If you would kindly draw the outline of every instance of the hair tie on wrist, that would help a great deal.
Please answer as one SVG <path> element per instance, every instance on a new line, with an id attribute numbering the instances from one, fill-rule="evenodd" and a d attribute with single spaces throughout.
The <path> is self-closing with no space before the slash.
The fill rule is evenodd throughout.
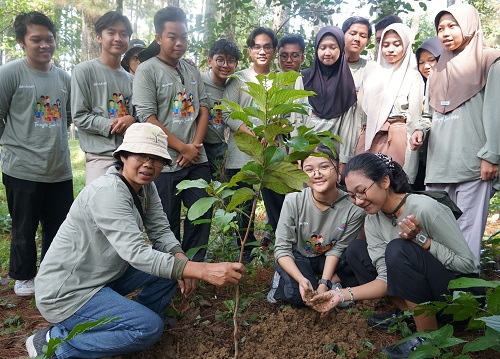
<path id="1" fill-rule="evenodd" d="M 350 298 L 351 302 L 354 302 L 354 297 L 353 293 L 351 289 L 351 287 L 347 287 L 347 289 L 350 295 Z"/>

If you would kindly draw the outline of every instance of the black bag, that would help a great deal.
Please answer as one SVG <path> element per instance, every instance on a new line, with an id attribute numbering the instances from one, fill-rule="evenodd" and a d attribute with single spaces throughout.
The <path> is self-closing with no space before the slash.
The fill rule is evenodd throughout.
<path id="1" fill-rule="evenodd" d="M 460 209 L 449 196 L 447 192 L 445 191 L 415 191 L 411 193 L 425 195 L 430 197 L 442 204 L 446 206 L 452 211 L 454 216 L 458 220 L 463 213 Z"/>

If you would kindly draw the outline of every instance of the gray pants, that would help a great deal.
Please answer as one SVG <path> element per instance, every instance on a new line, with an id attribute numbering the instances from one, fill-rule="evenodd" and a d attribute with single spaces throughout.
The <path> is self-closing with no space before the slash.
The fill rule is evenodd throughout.
<path id="1" fill-rule="evenodd" d="M 114 157 L 110 156 L 97 155 L 90 153 L 85 153 L 86 169 L 86 185 L 90 184 L 94 180 L 102 175 L 106 174 L 107 170 L 112 166 L 115 161 Z"/>
<path id="2" fill-rule="evenodd" d="M 426 190 L 443 190 L 447 192 L 451 198 L 463 212 L 462 216 L 458 220 L 458 224 L 470 249 L 475 256 L 480 259 L 481 244 L 485 229 L 488 214 L 492 185 L 492 180 L 484 181 L 479 179 L 472 181 L 460 183 L 446 184 L 427 184 Z"/>

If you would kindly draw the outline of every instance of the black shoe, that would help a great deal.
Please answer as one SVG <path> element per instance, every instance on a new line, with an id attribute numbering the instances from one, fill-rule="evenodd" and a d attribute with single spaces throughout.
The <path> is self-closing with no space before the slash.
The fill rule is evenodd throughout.
<path id="1" fill-rule="evenodd" d="M 407 358 L 426 340 L 420 337 L 416 337 L 408 340 L 400 344 L 396 344 L 382 348 L 382 352 L 391 358 Z"/>
<path id="2" fill-rule="evenodd" d="M 386 331 L 392 327 L 396 326 L 398 322 L 403 321 L 407 322 L 409 324 L 414 320 L 410 317 L 406 317 L 405 319 L 401 319 L 405 314 L 400 310 L 395 310 L 395 311 L 383 313 L 375 314 L 371 315 L 368 320 L 368 324 L 371 328 Z"/>

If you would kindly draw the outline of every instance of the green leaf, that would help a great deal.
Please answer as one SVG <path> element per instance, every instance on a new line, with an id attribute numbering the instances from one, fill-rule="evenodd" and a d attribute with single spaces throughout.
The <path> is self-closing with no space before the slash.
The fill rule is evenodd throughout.
<path id="1" fill-rule="evenodd" d="M 243 107 L 238 103 L 231 101 L 227 99 L 222 99 L 222 102 L 226 104 L 229 109 L 234 112 L 244 112 L 243 109 Z"/>
<path id="2" fill-rule="evenodd" d="M 246 187 L 242 187 L 242 188 L 237 189 L 231 198 L 230 202 L 227 206 L 227 211 L 233 210 L 234 209 L 241 204 L 246 201 L 253 199 L 256 194 L 254 193 L 256 192 L 251 189 Z"/>
<path id="3" fill-rule="evenodd" d="M 433 347 L 429 345 L 421 345 L 408 357 L 411 359 L 419 359 L 432 358 L 439 357 L 441 351 L 437 348 Z"/>
<path id="4" fill-rule="evenodd" d="M 251 117 L 257 118 L 258 119 L 263 123 L 265 123 L 266 119 L 266 116 L 264 112 L 254 107 L 250 106 L 245 108 L 244 109 L 245 114 Z"/>
<path id="5" fill-rule="evenodd" d="M 439 345 L 436 346 L 439 348 L 446 348 L 456 346 L 460 344 L 465 343 L 466 341 L 459 338 L 451 337 L 453 338 L 447 338 L 442 341 Z"/>
<path id="6" fill-rule="evenodd" d="M 288 140 L 286 141 L 286 145 L 293 149 L 295 151 L 306 151 L 309 145 L 309 141 L 305 138 L 301 136 L 295 136 Z"/>
<path id="7" fill-rule="evenodd" d="M 230 182 L 228 186 L 231 187 L 237 186 L 239 182 L 244 182 L 252 185 L 260 183 L 261 179 L 262 178 L 258 176 L 258 174 L 253 171 L 248 170 L 244 170 L 243 167 L 237 174 L 232 177 Z"/>
<path id="8" fill-rule="evenodd" d="M 176 187 L 178 191 L 177 194 L 181 192 L 185 189 L 193 188 L 206 189 L 210 187 L 209 183 L 202 179 L 198 179 L 196 180 L 184 180 L 179 183 Z"/>
<path id="9" fill-rule="evenodd" d="M 496 342 L 485 336 L 481 336 L 473 341 L 465 344 L 462 351 L 464 353 L 472 352 L 481 351 L 485 350 L 494 346 L 500 344 L 500 342 Z"/>
<path id="10" fill-rule="evenodd" d="M 478 318 L 475 320 L 484 321 L 488 327 L 498 332 L 500 332 L 500 315 L 495 315 L 491 316 Z"/>
<path id="11" fill-rule="evenodd" d="M 280 163 L 273 163 L 266 167 L 266 171 L 264 174 L 263 184 L 267 189 L 269 183 L 273 186 L 272 190 L 278 193 L 284 194 L 290 191 L 291 188 L 294 191 L 299 191 L 303 189 L 303 184 L 309 181 L 309 177 L 301 170 L 297 168 L 297 166 L 291 163 L 284 162 Z M 275 187 L 277 182 L 283 185 Z"/>
<path id="12" fill-rule="evenodd" d="M 448 289 L 461 289 L 475 287 L 480 287 L 495 288 L 500 285 L 500 281 L 488 281 L 483 279 L 475 278 L 467 278 L 464 277 L 452 280 L 451 280 L 448 286 Z"/>
<path id="13" fill-rule="evenodd" d="M 267 113 L 270 118 L 275 117 L 281 115 L 287 115 L 292 112 L 299 113 L 304 115 L 308 115 L 308 113 L 304 105 L 296 103 L 292 103 L 294 104 L 279 104 L 275 106 L 271 109 Z"/>
<path id="14" fill-rule="evenodd" d="M 284 152 L 282 148 L 273 146 L 269 146 L 264 150 L 264 154 L 265 164 L 268 165 L 272 163 L 279 162 L 283 162 L 285 156 Z"/>
<path id="15" fill-rule="evenodd" d="M 218 201 L 218 198 L 214 197 L 202 197 L 197 200 L 194 204 L 192 204 L 188 211 L 188 219 L 192 221 L 200 217 L 206 213 L 213 205 L 214 203 Z"/>
<path id="16" fill-rule="evenodd" d="M 259 140 L 255 137 L 249 134 L 239 131 L 237 131 L 234 136 L 235 142 L 238 148 L 243 152 L 254 159 L 256 161 L 263 164 L 263 147 Z"/>
<path id="17" fill-rule="evenodd" d="M 493 314 L 500 314 L 500 287 L 496 287 L 487 297 L 487 302 L 488 308 L 487 306 L 488 312 L 489 312 Z"/>
<path id="18" fill-rule="evenodd" d="M 269 101 L 268 106 L 272 108 L 273 107 L 282 104 L 290 103 L 296 100 L 316 95 L 316 93 L 312 91 L 301 90 L 297 90 L 292 88 L 285 88 L 276 92 Z"/>
<path id="19" fill-rule="evenodd" d="M 203 245 L 199 246 L 196 247 L 192 248 L 185 252 L 186 257 L 190 260 L 192 260 L 196 254 L 200 249 L 206 248 L 209 246 L 207 245 Z"/>
<path id="20" fill-rule="evenodd" d="M 260 136 L 265 138 L 272 145 L 277 136 L 290 133 L 293 129 L 293 127 L 287 124 L 282 124 L 277 122 L 271 124 L 267 126 L 260 126 L 255 128 L 255 132 Z"/>
<path id="21" fill-rule="evenodd" d="M 247 89 L 242 88 L 242 90 L 246 92 L 253 98 L 254 102 L 254 103 L 258 108 L 262 110 L 266 109 L 266 107 L 267 91 L 263 85 L 251 82 L 247 82 L 246 81 Z"/>
<path id="22" fill-rule="evenodd" d="M 234 212 L 227 212 L 222 209 L 219 209 L 215 212 L 213 220 L 216 225 L 220 228 L 224 228 L 225 227 L 236 217 L 236 213 Z"/>

